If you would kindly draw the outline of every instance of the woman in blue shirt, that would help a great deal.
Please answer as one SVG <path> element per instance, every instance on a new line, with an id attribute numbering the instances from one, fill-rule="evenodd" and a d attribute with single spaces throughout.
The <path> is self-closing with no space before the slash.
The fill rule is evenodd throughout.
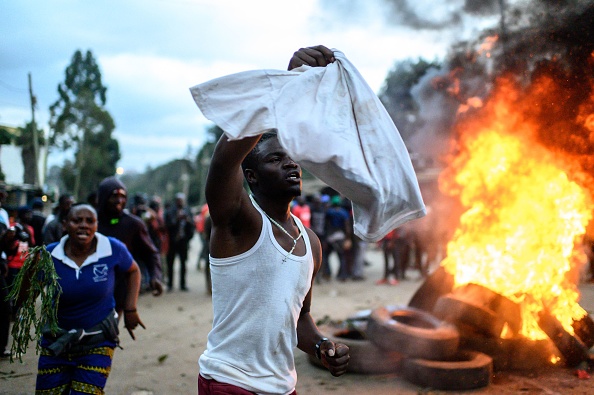
<path id="1" fill-rule="evenodd" d="M 49 245 L 47 249 L 51 254 L 62 291 L 59 300 L 57 315 L 60 329 L 58 333 L 44 333 L 41 342 L 42 349 L 39 357 L 36 393 L 58 393 L 62 394 L 103 393 L 110 370 L 114 350 L 118 343 L 118 320 L 115 312 L 114 285 L 116 272 L 125 272 L 128 278 L 128 285 L 124 315 L 124 323 L 131 337 L 135 339 L 133 331 L 139 324 L 144 328 L 136 309 L 137 296 L 140 285 L 140 273 L 137 265 L 124 245 L 116 239 L 97 233 L 97 213 L 91 205 L 81 204 L 72 207 L 64 222 L 66 234 L 60 241 Z"/>

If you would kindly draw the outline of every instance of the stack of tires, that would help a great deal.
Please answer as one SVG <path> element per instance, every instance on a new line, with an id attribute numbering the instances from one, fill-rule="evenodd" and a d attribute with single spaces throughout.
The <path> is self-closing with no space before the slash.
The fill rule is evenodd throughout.
<path id="1" fill-rule="evenodd" d="M 442 390 L 465 390 L 484 387 L 490 384 L 492 372 L 492 358 L 480 352 L 459 350 L 459 333 L 455 326 L 439 319 L 426 311 L 410 307 L 387 306 L 370 311 L 364 311 L 346 321 L 348 326 L 325 335 L 333 341 L 349 345 L 351 357 L 348 371 L 352 373 L 367 374 L 379 374 L 394 373 L 419 386 Z M 321 365 L 315 358 L 309 358 L 312 363 Z"/>
<path id="2" fill-rule="evenodd" d="M 522 319 L 520 306 L 504 296 L 480 285 L 470 283 L 456 289 L 439 297 L 433 307 L 432 312 L 438 318 L 454 324 L 461 332 L 461 347 L 486 353 L 493 358 L 495 370 L 531 370 L 553 364 L 551 356 L 560 354 L 567 365 L 572 366 L 587 358 L 587 351 L 594 343 L 594 328 L 588 316 L 574 324 L 576 335 L 572 336 L 564 332 L 565 337 L 563 342 L 554 342 L 559 336 L 555 330 L 551 339 L 531 340 L 520 335 Z M 547 322 L 542 317 L 539 326 Z M 549 321 L 555 321 L 552 317 Z M 555 322 L 548 326 L 554 326 Z"/>

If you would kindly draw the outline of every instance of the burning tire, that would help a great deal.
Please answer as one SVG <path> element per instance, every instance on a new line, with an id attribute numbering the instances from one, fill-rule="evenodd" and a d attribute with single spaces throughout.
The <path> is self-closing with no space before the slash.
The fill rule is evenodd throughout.
<path id="1" fill-rule="evenodd" d="M 430 312 L 432 311 L 435 304 L 439 297 L 450 292 L 452 290 L 454 283 L 454 277 L 446 271 L 444 267 L 441 266 L 432 273 L 427 278 L 414 294 L 409 302 L 408 306 L 414 308 L 425 311 Z"/>
<path id="2" fill-rule="evenodd" d="M 452 294 L 463 300 L 492 311 L 497 317 L 501 317 L 506 324 L 513 335 L 518 335 L 522 325 L 522 321 L 521 310 L 519 305 L 503 295 L 496 292 L 486 287 L 477 284 L 469 283 L 452 291 Z"/>
<path id="3" fill-rule="evenodd" d="M 462 299 L 454 294 L 449 294 L 440 297 L 434 307 L 433 314 L 440 319 L 461 327 L 463 326 L 470 327 L 482 334 L 496 338 L 500 336 L 505 324 L 504 318 L 496 314 L 491 310 Z"/>
<path id="4" fill-rule="evenodd" d="M 453 325 L 442 321 L 424 311 L 407 307 L 383 307 L 372 311 L 367 330 L 367 337 L 382 350 L 396 351 L 410 357 L 437 360 L 445 359 L 454 355 L 457 351 L 459 340 L 459 333 Z"/>
<path id="5" fill-rule="evenodd" d="M 586 315 L 578 321 L 574 321 L 573 326 L 574 330 L 576 334 L 579 338 L 586 346 L 589 350 L 594 344 L 594 321 L 590 315 Z"/>
<path id="6" fill-rule="evenodd" d="M 366 339 L 365 333 L 356 329 L 337 329 L 328 334 L 325 329 L 323 332 L 326 337 L 333 342 L 346 344 L 349 348 L 350 357 L 347 372 L 361 374 L 384 374 L 395 373 L 399 371 L 404 356 L 397 352 L 384 351 Z M 324 368 L 320 360 L 313 356 L 308 355 L 309 360 L 312 365 Z"/>
<path id="7" fill-rule="evenodd" d="M 493 370 L 491 357 L 483 353 L 471 351 L 460 351 L 450 359 L 441 361 L 409 358 L 405 359 L 402 364 L 401 373 L 404 378 L 412 383 L 422 387 L 426 387 L 438 390 L 468 390 L 489 386 Z"/>

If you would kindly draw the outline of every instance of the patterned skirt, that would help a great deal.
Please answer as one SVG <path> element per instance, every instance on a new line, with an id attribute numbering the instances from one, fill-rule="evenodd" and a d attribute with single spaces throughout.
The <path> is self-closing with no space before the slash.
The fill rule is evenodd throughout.
<path id="1" fill-rule="evenodd" d="M 58 356 L 53 355 L 53 353 L 42 345 L 38 365 L 38 369 L 35 395 L 89 394 L 104 394 L 104 390 L 111 368 L 115 345 L 113 341 L 105 341 L 92 348 L 83 350 L 75 348 Z"/>

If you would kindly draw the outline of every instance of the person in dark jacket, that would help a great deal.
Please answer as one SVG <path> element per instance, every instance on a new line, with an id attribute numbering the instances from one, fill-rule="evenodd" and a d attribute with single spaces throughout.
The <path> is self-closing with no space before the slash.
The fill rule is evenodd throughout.
<path id="1" fill-rule="evenodd" d="M 189 244 L 195 232 L 195 224 L 193 219 L 193 215 L 185 203 L 185 194 L 177 192 L 174 205 L 165 212 L 165 222 L 169 237 L 169 248 L 167 254 L 167 285 L 168 291 L 171 291 L 173 286 L 173 267 L 176 254 L 179 258 L 180 264 L 180 290 L 187 291 L 186 280 L 186 263 L 188 255 Z"/>
<path id="2" fill-rule="evenodd" d="M 41 198 L 35 198 L 32 203 L 32 215 L 30 223 L 34 231 L 35 246 L 43 245 L 43 235 L 42 231 L 47 217 L 43 215 L 43 210 L 44 206 L 43 202 Z"/>
<path id="3" fill-rule="evenodd" d="M 118 179 L 114 177 L 108 177 L 99 184 L 97 196 L 98 220 L 98 231 L 104 235 L 113 237 L 123 242 L 136 262 L 146 265 L 149 277 L 149 283 L 154 296 L 162 295 L 163 287 L 161 282 L 162 274 L 159 253 L 149 235 L 146 225 L 140 218 L 125 211 L 127 199 L 127 190 L 124 184 Z M 125 278 L 121 277 L 117 279 L 115 290 L 116 308 L 119 314 L 123 310 L 124 304 Z"/>

